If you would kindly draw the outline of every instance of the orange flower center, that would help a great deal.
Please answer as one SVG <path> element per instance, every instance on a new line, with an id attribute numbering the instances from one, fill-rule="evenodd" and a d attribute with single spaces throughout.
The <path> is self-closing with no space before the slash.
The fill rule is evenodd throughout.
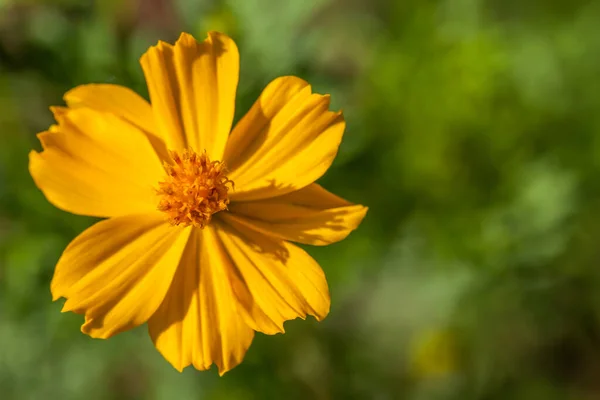
<path id="1" fill-rule="evenodd" d="M 206 153 L 198 154 L 190 150 L 185 150 L 180 154 L 174 151 L 170 152 L 173 163 L 165 162 L 164 166 L 167 174 L 166 180 L 159 182 L 158 194 L 162 197 L 158 206 L 158 210 L 165 212 L 173 225 L 193 226 L 202 228 L 209 223 L 213 214 L 226 209 L 229 203 L 228 194 L 229 189 L 233 187 L 233 182 L 227 178 L 224 164 L 219 161 L 210 161 Z"/>

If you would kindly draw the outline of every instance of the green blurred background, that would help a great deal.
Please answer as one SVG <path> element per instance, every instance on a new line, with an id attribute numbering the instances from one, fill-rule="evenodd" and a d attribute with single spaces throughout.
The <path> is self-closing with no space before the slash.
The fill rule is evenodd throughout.
<path id="1" fill-rule="evenodd" d="M 0 399 L 232 399 L 417 399 L 566 399 L 600 399 L 600 19 L 600 2 L 579 0 L 135 0 L 77 0 L 31 1 L 0 0 Z M 182 30 L 202 39 L 211 28 L 234 36 L 242 53 L 237 115 L 245 113 L 267 82 L 280 75 L 295 74 L 311 82 L 318 93 L 331 93 L 334 109 L 343 108 L 349 125 L 338 158 L 321 183 L 333 192 L 371 208 L 362 226 L 345 241 L 329 247 L 308 249 L 326 270 L 332 293 L 332 314 L 324 321 L 288 321 L 285 335 L 257 336 L 242 365 L 220 378 L 215 371 L 177 373 L 154 349 L 144 326 L 106 341 L 90 339 L 79 332 L 82 316 L 60 313 L 61 302 L 53 303 L 48 289 L 54 266 L 64 246 L 94 220 L 70 215 L 53 208 L 34 185 L 27 171 L 28 150 L 41 148 L 34 135 L 53 123 L 48 105 L 62 105 L 62 93 L 76 85 L 93 82 L 118 83 L 147 95 L 138 59 L 158 39 L 173 42 Z"/>

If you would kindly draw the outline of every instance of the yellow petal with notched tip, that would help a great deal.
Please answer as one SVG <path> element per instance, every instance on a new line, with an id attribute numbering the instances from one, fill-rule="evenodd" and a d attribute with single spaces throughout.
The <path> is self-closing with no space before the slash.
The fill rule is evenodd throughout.
<path id="1" fill-rule="evenodd" d="M 196 230 L 190 238 L 169 292 L 158 310 L 149 322 L 149 332 L 157 348 L 166 359 L 179 371 L 189 365 L 201 370 L 209 369 L 213 363 L 217 365 L 221 375 L 240 363 L 252 341 L 255 332 L 240 317 L 237 303 L 230 280 L 230 275 L 234 272 L 229 259 L 210 224 L 202 230 Z"/>
<path id="2" fill-rule="evenodd" d="M 353 204 L 329 192 L 317 184 L 312 184 L 302 189 L 282 196 L 262 200 L 232 203 L 229 207 L 230 213 L 223 213 L 222 218 L 234 220 L 239 223 L 266 234 L 282 239 L 313 245 L 327 245 L 344 239 L 358 226 L 366 214 L 368 208 L 361 205 Z"/>
<path id="3" fill-rule="evenodd" d="M 174 46 L 160 41 L 157 46 L 151 47 L 140 59 L 145 74 L 157 127 L 164 137 L 171 137 L 167 147 L 171 150 L 180 151 L 188 147 L 199 153 L 205 150 L 211 159 L 221 160 L 232 123 L 235 107 L 235 98 L 239 74 L 239 56 L 237 47 L 231 38 L 216 32 L 210 32 L 207 39 L 198 43 L 191 35 L 183 33 Z"/>
<path id="4" fill-rule="evenodd" d="M 330 99 L 328 95 L 313 94 L 307 82 L 297 77 L 282 77 L 274 80 L 267 86 L 250 110 L 235 127 L 227 144 L 224 160 L 230 170 L 229 178 L 235 182 L 235 190 L 231 195 L 232 201 L 244 201 L 264 199 L 283 195 L 300 189 L 312 183 L 326 172 L 336 155 L 345 127 L 345 122 L 341 113 L 328 111 Z"/>
<path id="5" fill-rule="evenodd" d="M 283 323 L 288 320 L 314 315 L 317 320 L 325 319 L 331 306 L 328 287 L 324 273 L 316 261 L 300 248 L 287 242 L 273 238 L 248 228 L 234 221 L 227 221 L 227 223 L 221 222 L 217 232 L 236 270 L 236 275 L 245 283 L 247 292 L 240 292 L 239 301 L 245 312 L 241 314 L 253 329 L 269 334 L 283 332 Z"/>
<path id="6" fill-rule="evenodd" d="M 158 157 L 146 135 L 136 126 L 113 114 L 85 108 L 58 109 L 54 112 L 59 122 L 49 130 L 38 135 L 43 147 L 42 153 L 31 151 L 29 167 L 33 179 L 49 201 L 57 207 L 75 214 L 102 217 L 109 217 L 155 210 L 158 200 L 155 193 L 156 184 L 164 175 L 164 170 Z"/>
<path id="7" fill-rule="evenodd" d="M 59 260 L 51 284 L 52 298 L 66 297 L 66 301 L 63 310 L 85 314 L 86 321 L 82 328 L 83 332 L 93 337 L 106 338 L 146 322 L 158 308 L 169 288 L 191 230 L 183 228 L 173 227 L 166 223 L 162 214 L 156 212 L 145 214 L 138 214 L 112 218 L 100 222 L 89 228 L 71 242 Z"/>

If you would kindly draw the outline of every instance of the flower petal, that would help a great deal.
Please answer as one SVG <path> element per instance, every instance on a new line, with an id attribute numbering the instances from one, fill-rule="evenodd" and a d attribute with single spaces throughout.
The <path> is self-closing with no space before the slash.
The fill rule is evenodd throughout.
<path id="1" fill-rule="evenodd" d="M 70 108 L 87 107 L 100 111 L 112 113 L 121 117 L 145 131 L 151 133 L 155 131 L 154 117 L 152 113 L 152 109 L 150 105 L 147 101 L 130 89 L 122 86 L 110 84 L 88 84 L 73 88 L 64 95 L 64 100 Z"/>
<path id="2" fill-rule="evenodd" d="M 107 338 L 115 334 L 146 322 L 160 305 L 169 287 L 192 229 L 174 227 L 165 222 L 162 213 L 156 213 L 140 214 L 117 217 L 102 221 L 89 228 L 80 235 L 68 246 L 59 260 L 51 284 L 51 289 L 54 300 L 63 297 L 67 298 L 63 310 L 86 314 L 86 321 L 81 331 L 96 338 Z"/>
<path id="3" fill-rule="evenodd" d="M 268 334 L 283 332 L 283 322 L 299 317 L 304 319 L 307 314 L 315 316 L 319 321 L 326 317 L 330 308 L 330 296 L 324 273 L 316 261 L 300 248 L 287 242 L 264 235 L 233 220 L 221 223 L 217 233 L 237 270 L 237 275 L 244 284 L 244 290 L 236 289 L 236 295 L 244 311 L 241 315 L 246 318 L 248 323 L 253 329 Z"/>
<path id="4" fill-rule="evenodd" d="M 190 34 L 183 33 L 174 46 L 163 42 L 149 49 L 140 59 L 146 78 L 157 125 L 164 137 L 170 137 L 169 148 L 173 150 L 181 150 L 185 147 L 189 147 L 198 152 L 206 150 L 211 159 L 221 160 L 233 119 L 235 106 L 235 98 L 239 74 L 239 56 L 237 48 L 232 39 L 220 33 L 210 32 L 207 39 L 199 43 Z"/>
<path id="5" fill-rule="evenodd" d="M 302 188 L 313 182 L 324 174 L 334 159 L 341 141 L 345 125 L 341 112 L 329 112 L 329 95 L 312 94 L 308 83 L 296 77 L 283 77 L 276 79 L 269 84 L 247 114 L 241 119 L 234 129 L 228 142 L 224 158 L 231 172 L 228 177 L 236 183 L 235 191 L 230 194 L 233 201 L 245 201 L 262 199 L 279 196 Z"/>
<path id="6" fill-rule="evenodd" d="M 282 196 L 264 200 L 248 202 L 236 202 L 229 205 L 229 213 L 218 214 L 226 219 L 232 219 L 255 230 L 282 239 L 313 245 L 327 245 L 344 239 L 352 231 L 356 229 L 366 214 L 367 208 L 361 205 L 352 204 L 341 198 L 327 191 L 318 184 L 312 184 L 302 189 Z"/>
<path id="7" fill-rule="evenodd" d="M 149 332 L 158 350 L 177 370 L 181 371 L 191 363 L 197 370 L 207 370 L 214 362 L 218 367 L 220 376 L 240 363 L 252 341 L 254 332 L 238 314 L 238 307 L 229 278 L 234 270 L 213 230 L 213 226 L 209 225 L 202 230 L 195 231 L 191 236 L 169 292 L 161 306 L 149 322 Z"/>
<path id="8" fill-rule="evenodd" d="M 64 109 L 56 113 L 60 124 L 38 135 L 44 149 L 40 154 L 32 150 L 29 156 L 29 170 L 37 186 L 42 190 L 49 202 L 66 211 L 76 214 L 100 217 L 108 217 L 155 210 L 157 205 L 157 199 L 153 189 L 165 173 L 161 163 L 145 135 L 139 129 L 113 114 L 104 113 L 85 108 L 72 109 Z"/>
<path id="9" fill-rule="evenodd" d="M 123 118 L 145 132 L 158 155 L 163 159 L 167 159 L 168 155 L 166 144 L 170 139 L 161 137 L 157 130 L 151 105 L 143 98 L 130 89 L 122 86 L 110 84 L 88 84 L 76 87 L 65 94 L 64 99 L 68 106 L 72 108 L 83 107 L 88 107 L 100 111 L 111 113 Z"/>

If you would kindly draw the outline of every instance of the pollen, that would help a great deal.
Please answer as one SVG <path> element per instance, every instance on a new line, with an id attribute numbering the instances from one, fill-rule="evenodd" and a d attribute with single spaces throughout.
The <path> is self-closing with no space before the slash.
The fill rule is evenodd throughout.
<path id="1" fill-rule="evenodd" d="M 180 154 L 174 150 L 170 152 L 172 163 L 165 162 L 164 167 L 167 175 L 164 181 L 160 182 L 157 192 L 161 199 L 158 205 L 158 210 L 166 213 L 171 224 L 175 225 L 192 226 L 203 228 L 209 223 L 213 214 L 227 209 L 229 202 L 228 193 L 233 187 L 233 182 L 227 178 L 225 165 L 219 161 L 211 161 L 206 153 L 198 154 L 190 150 L 185 150 Z"/>

